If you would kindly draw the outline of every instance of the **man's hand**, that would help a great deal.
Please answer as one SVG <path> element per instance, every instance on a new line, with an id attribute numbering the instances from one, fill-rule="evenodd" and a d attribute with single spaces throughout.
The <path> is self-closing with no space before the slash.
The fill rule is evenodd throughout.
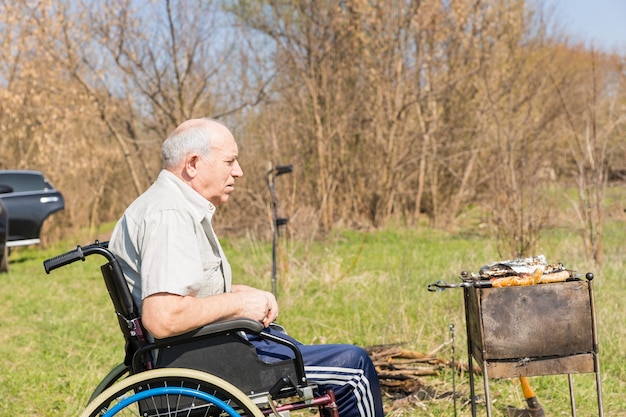
<path id="1" fill-rule="evenodd" d="M 264 327 L 268 327 L 271 323 L 275 321 L 278 316 L 278 305 L 275 296 L 269 292 L 260 290 L 244 285 L 232 285 L 232 293 L 240 296 L 244 299 L 242 317 L 245 317 L 262 322 Z"/>

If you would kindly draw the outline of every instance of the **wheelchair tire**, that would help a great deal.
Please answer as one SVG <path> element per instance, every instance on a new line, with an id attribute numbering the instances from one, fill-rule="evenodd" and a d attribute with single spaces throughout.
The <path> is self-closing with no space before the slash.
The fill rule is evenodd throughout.
<path id="1" fill-rule="evenodd" d="M 99 384 L 93 392 L 89 400 L 89 404 L 101 393 L 117 382 L 122 380 L 129 376 L 129 367 L 123 363 L 121 363 L 111 370 Z"/>
<path id="2" fill-rule="evenodd" d="M 88 405 L 80 417 L 139 416 L 166 416 L 170 417 L 187 416 L 202 416 L 245 415 L 249 417 L 263 417 L 263 413 L 245 394 L 231 384 L 213 375 L 195 370 L 179 368 L 162 368 L 143 372 L 128 377 L 106 389 L 92 401 Z"/>

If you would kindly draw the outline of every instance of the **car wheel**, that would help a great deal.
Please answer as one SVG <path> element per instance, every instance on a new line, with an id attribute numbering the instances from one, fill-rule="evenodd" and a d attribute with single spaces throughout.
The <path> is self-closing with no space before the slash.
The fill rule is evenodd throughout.
<path id="1" fill-rule="evenodd" d="M 8 247 L 6 246 L 5 245 L 4 249 L 0 255 L 0 273 L 4 272 L 8 272 Z"/>

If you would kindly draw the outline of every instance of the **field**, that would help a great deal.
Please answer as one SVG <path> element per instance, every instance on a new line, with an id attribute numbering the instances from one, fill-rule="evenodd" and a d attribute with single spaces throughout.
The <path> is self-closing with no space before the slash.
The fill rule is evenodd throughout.
<path id="1" fill-rule="evenodd" d="M 281 241 L 279 289 L 280 321 L 292 335 L 307 343 L 343 342 L 362 345 L 399 344 L 404 348 L 420 352 L 430 352 L 450 340 L 450 324 L 455 328 L 455 341 L 436 353 L 441 359 L 451 360 L 453 351 L 456 362 L 467 363 L 465 327 L 462 291 L 454 288 L 435 294 L 427 291 L 427 284 L 443 279 L 454 283 L 462 270 L 476 271 L 483 265 L 499 259 L 491 240 L 480 235 L 448 234 L 424 228 L 415 230 L 391 228 L 375 232 L 339 232 L 321 241 Z M 63 416 L 78 415 L 95 387 L 108 371 L 123 359 L 123 341 L 105 288 L 99 273 L 100 259 L 90 258 L 46 275 L 42 267 L 43 260 L 88 241 L 61 242 L 46 248 L 22 248 L 11 255 L 10 273 L 1 276 L 0 335 L 0 387 L 0 415 Z M 626 287 L 623 222 L 606 226 L 604 241 L 605 264 L 602 271 L 594 271 L 580 249 L 581 239 L 573 232 L 557 228 L 546 233 L 537 252 L 545 255 L 549 262 L 559 262 L 579 272 L 594 272 L 605 416 L 626 416 L 626 356 L 624 314 Z M 250 237 L 223 241 L 237 280 L 269 290 L 271 286 L 271 244 Z M 548 416 L 571 415 L 566 376 L 531 377 L 531 382 Z M 521 390 L 516 380 L 497 380 L 490 384 L 494 415 L 504 417 L 506 405 L 524 407 Z M 392 414 L 405 416 L 454 416 L 454 403 L 449 398 L 413 400 L 410 405 Z M 577 411 L 580 416 L 598 415 L 593 374 L 574 375 Z M 469 416 L 467 373 L 456 376 L 457 416 Z M 452 390 L 452 373 L 444 367 L 437 376 L 424 378 L 423 383 L 436 393 Z M 476 390 L 482 394 L 482 380 L 479 376 Z M 485 415 L 482 406 L 478 415 Z"/>

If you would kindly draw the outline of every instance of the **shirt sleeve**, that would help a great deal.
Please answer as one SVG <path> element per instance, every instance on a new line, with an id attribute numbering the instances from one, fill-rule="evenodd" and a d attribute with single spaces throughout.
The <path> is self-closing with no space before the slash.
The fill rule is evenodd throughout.
<path id="1" fill-rule="evenodd" d="M 142 284 L 142 299 L 156 293 L 169 293 L 184 296 L 202 296 L 206 291 L 202 288 L 206 283 L 204 271 L 206 266 L 212 268 L 209 264 L 216 262 L 219 269 L 219 259 L 212 260 L 210 254 L 200 247 L 198 233 L 204 233 L 194 221 L 191 214 L 175 210 L 167 210 L 154 213 L 144 219 L 142 226 L 143 230 L 139 237 L 139 258 L 141 259 L 140 272 Z"/>

